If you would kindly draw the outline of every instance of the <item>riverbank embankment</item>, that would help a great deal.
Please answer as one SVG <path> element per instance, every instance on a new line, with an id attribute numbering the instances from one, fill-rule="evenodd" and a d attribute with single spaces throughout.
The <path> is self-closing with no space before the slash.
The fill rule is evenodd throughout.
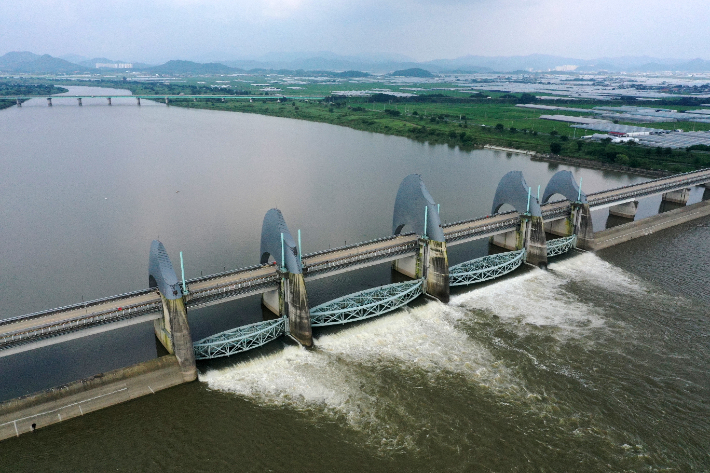
<path id="1" fill-rule="evenodd" d="M 94 411 L 115 405 L 183 383 L 183 377 L 176 356 L 168 355 L 145 362 L 93 376 L 61 386 L 0 403 L 0 440 L 17 436 Z"/>
<path id="2" fill-rule="evenodd" d="M 704 201 L 695 204 L 665 212 L 639 220 L 594 233 L 594 239 L 591 249 L 595 251 L 603 249 L 641 237 L 706 216 L 710 215 L 710 201 Z"/>

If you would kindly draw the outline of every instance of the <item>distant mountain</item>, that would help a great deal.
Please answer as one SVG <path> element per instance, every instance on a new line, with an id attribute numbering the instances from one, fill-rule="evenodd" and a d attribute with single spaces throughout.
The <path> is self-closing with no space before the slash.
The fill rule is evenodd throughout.
<path id="1" fill-rule="evenodd" d="M 262 70 L 275 70 L 279 69 L 290 70 L 321 71 L 345 71 L 354 70 L 377 74 L 389 73 L 395 70 L 417 67 L 423 67 L 418 63 L 404 56 L 384 54 L 380 55 L 358 56 L 343 56 L 327 52 L 320 52 L 316 53 L 271 53 L 255 59 L 250 59 L 223 61 L 223 63 L 233 67 L 249 70 L 257 69 Z"/>
<path id="2" fill-rule="evenodd" d="M 143 69 L 147 72 L 162 74 L 221 74 L 238 72 L 239 70 L 220 63 L 199 63 L 190 61 L 178 60 L 171 60 L 164 64 Z"/>
<path id="3" fill-rule="evenodd" d="M 343 74 L 339 77 L 365 77 L 357 74 L 399 74 L 410 69 L 419 69 L 418 74 L 455 73 L 495 73 L 544 72 L 551 71 L 588 73 L 601 71 L 614 72 L 660 72 L 667 71 L 690 72 L 710 72 L 710 61 L 701 59 L 683 60 L 642 56 L 632 56 L 586 60 L 551 55 L 537 54 L 522 56 L 495 57 L 470 55 L 452 59 L 440 59 L 422 62 L 417 62 L 405 56 L 390 54 L 375 54 L 355 56 L 345 56 L 324 51 L 313 53 L 271 53 L 257 58 L 206 63 L 177 60 L 173 60 L 158 66 L 154 66 L 133 62 L 133 69 L 158 74 L 225 74 L 247 70 L 255 72 L 280 71 L 305 75 L 326 75 Z M 41 56 L 30 52 L 10 52 L 0 58 L 0 71 L 32 73 L 66 73 L 95 71 L 97 63 L 117 64 L 125 62 L 102 58 L 89 59 L 83 56 L 69 55 L 59 58 L 46 55 Z"/>
<path id="4" fill-rule="evenodd" d="M 432 73 L 426 70 L 419 68 L 409 68 L 411 69 L 399 70 L 395 71 L 390 74 L 391 76 L 408 77 L 428 78 L 435 77 Z"/>
<path id="5" fill-rule="evenodd" d="M 30 73 L 65 73 L 85 72 L 89 69 L 62 59 L 56 58 L 46 54 L 42 56 L 28 52 L 10 52 L 0 58 L 0 70 L 9 72 Z"/>
<path id="6" fill-rule="evenodd" d="M 358 78 L 371 76 L 372 75 L 366 72 L 351 70 L 346 71 L 331 73 L 334 77 L 345 78 Z"/>

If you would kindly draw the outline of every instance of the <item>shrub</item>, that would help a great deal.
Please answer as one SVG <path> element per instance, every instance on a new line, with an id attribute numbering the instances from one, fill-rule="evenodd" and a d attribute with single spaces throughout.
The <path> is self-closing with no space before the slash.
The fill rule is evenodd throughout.
<path id="1" fill-rule="evenodd" d="M 614 160 L 615 162 L 616 163 L 621 165 L 628 166 L 630 163 L 630 159 L 627 155 L 623 154 L 617 154 Z"/>
<path id="2" fill-rule="evenodd" d="M 554 142 L 550 144 L 550 150 L 552 154 L 558 154 L 560 153 L 562 149 L 562 145 L 560 143 Z"/>

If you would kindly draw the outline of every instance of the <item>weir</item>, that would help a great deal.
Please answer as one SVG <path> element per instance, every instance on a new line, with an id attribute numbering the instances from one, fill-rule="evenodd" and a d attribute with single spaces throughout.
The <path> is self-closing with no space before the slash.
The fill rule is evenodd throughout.
<path id="1" fill-rule="evenodd" d="M 186 380 L 194 376 L 194 363 L 190 358 L 187 310 L 263 293 L 262 302 L 284 322 L 233 332 L 210 341 L 223 347 L 212 352 L 230 354 L 254 345 L 263 329 L 275 335 L 277 325 L 305 346 L 312 345 L 312 324 L 342 323 L 393 310 L 407 302 L 418 291 L 443 301 L 448 300 L 449 286 L 469 284 L 499 276 L 513 270 L 523 261 L 543 266 L 549 258 L 576 247 L 595 248 L 590 210 L 627 204 L 643 196 L 667 194 L 710 182 L 710 170 L 702 170 L 592 194 L 585 195 L 570 173 L 564 170 L 554 175 L 546 187 L 541 204 L 519 172 L 508 173 L 500 182 L 494 200 L 494 211 L 506 202 L 526 212 L 515 211 L 446 225 L 441 224 L 437 205 L 418 175 L 406 176 L 398 189 L 393 216 L 393 236 L 301 256 L 300 249 L 277 208 L 267 212 L 262 229 L 261 265 L 192 279 L 180 285 L 164 248 L 158 241 L 151 246 L 150 285 L 148 289 L 12 318 L 0 321 L 0 357 L 148 321 L 154 321 L 156 337 L 180 361 Z M 348 295 L 309 310 L 306 281 L 392 261 L 396 270 L 413 278 L 415 282 Z M 447 246 L 484 238 L 512 251 L 505 256 L 492 255 L 448 268 Z M 606 239 L 605 247 L 622 238 L 614 235 Z M 568 200 L 548 203 L 555 193 Z M 562 238 L 546 241 L 545 231 Z M 694 210 L 685 220 L 702 213 Z"/>
<path id="2" fill-rule="evenodd" d="M 312 327 L 358 322 L 396 310 L 424 294 L 448 301 L 450 287 L 473 284 L 497 278 L 516 270 L 524 261 L 543 266 L 551 258 L 579 246 L 594 249 L 603 248 L 710 214 L 710 201 L 683 207 L 594 234 L 589 210 L 632 204 L 635 210 L 638 197 L 663 194 L 664 201 L 683 200 L 690 186 L 710 186 L 710 170 L 703 170 L 593 194 L 585 195 L 568 170 L 555 174 L 545 189 L 541 203 L 518 171 L 506 174 L 501 181 L 493 201 L 493 216 L 442 226 L 437 206 L 418 175 L 407 176 L 398 189 L 393 218 L 393 236 L 304 256 L 295 242 L 278 208 L 267 211 L 262 226 L 260 265 L 179 282 L 162 242 L 152 241 L 149 258 L 149 289 L 7 319 L 0 321 L 0 357 L 153 319 L 156 337 L 171 355 L 110 374 L 111 380 L 132 378 L 134 389 L 111 384 L 110 396 L 102 397 L 103 383 L 84 380 L 71 385 L 72 402 L 61 392 L 34 396 L 31 402 L 5 402 L 5 416 L 0 419 L 0 438 L 27 431 L 27 419 L 36 418 L 51 424 L 49 415 L 59 410 L 72 418 L 74 406 L 105 407 L 148 392 L 196 379 L 196 361 L 232 355 L 256 348 L 286 334 L 308 347 L 313 344 Z M 255 294 L 263 294 L 262 301 L 278 318 L 235 328 L 192 342 L 187 316 L 187 307 L 198 307 Z M 398 271 L 414 279 L 345 295 L 309 310 L 305 281 L 386 261 L 392 261 Z M 448 267 L 447 245 L 484 238 L 513 251 L 483 257 Z M 505 203 L 512 204 L 516 212 L 494 214 Z M 556 194 L 563 196 L 566 201 L 547 203 Z M 561 237 L 547 241 L 545 232 Z"/>

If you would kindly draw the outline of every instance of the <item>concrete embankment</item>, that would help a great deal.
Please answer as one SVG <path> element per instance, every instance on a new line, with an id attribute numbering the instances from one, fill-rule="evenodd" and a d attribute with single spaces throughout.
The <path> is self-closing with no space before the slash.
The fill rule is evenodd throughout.
<path id="1" fill-rule="evenodd" d="M 128 367 L 97 375 L 62 386 L 0 403 L 0 440 L 20 435 L 40 428 L 142 396 L 183 383 L 183 376 L 178 362 L 175 356 L 169 355 Z"/>
<path id="2" fill-rule="evenodd" d="M 598 250 L 629 241 L 633 239 L 651 234 L 657 231 L 672 227 L 695 219 L 710 215 L 710 201 L 705 201 L 632 222 L 594 233 L 594 240 L 590 249 Z"/>

